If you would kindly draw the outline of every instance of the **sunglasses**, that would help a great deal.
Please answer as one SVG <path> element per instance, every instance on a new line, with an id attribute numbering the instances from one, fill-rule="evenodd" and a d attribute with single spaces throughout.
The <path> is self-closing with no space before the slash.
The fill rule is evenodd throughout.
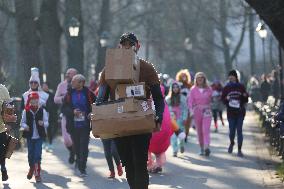
<path id="1" fill-rule="evenodd" d="M 30 81 L 30 84 L 38 84 L 38 82 L 36 81 Z"/>

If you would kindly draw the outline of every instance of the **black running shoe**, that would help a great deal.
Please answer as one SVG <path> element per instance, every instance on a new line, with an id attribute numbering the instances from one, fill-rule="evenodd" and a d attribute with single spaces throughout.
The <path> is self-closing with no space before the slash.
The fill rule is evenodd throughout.
<path id="1" fill-rule="evenodd" d="M 72 153 L 71 152 L 68 160 L 69 164 L 73 164 L 75 161 L 75 155 Z"/>
<path id="2" fill-rule="evenodd" d="M 2 181 L 7 181 L 8 179 L 8 177 L 7 170 L 1 171 L 2 173 Z"/>
<path id="3" fill-rule="evenodd" d="M 230 144 L 229 148 L 228 149 L 228 153 L 230 153 L 230 155 L 233 151 L 233 146 L 235 145 Z"/>
<path id="4" fill-rule="evenodd" d="M 211 152 L 209 148 L 205 149 L 205 156 L 209 156 Z"/>

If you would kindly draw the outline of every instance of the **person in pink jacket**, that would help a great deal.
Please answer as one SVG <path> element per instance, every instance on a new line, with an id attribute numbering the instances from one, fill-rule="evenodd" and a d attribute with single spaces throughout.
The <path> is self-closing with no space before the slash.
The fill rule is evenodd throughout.
<path id="1" fill-rule="evenodd" d="M 75 76 L 77 74 L 77 70 L 73 68 L 71 68 L 66 71 L 65 80 L 60 83 L 59 84 L 56 91 L 54 98 L 54 100 L 55 104 L 62 105 L 63 101 L 64 98 L 67 92 L 68 86 L 69 85 L 71 85 L 71 81 L 74 75 Z M 61 124 L 62 134 L 62 138 L 63 136 L 64 143 L 70 154 L 69 159 L 69 163 L 72 164 L 75 162 L 75 154 L 73 148 L 73 143 L 70 134 L 67 132 L 66 127 L 66 118 L 63 114 L 62 117 Z"/>
<path id="2" fill-rule="evenodd" d="M 200 156 L 201 155 L 210 156 L 210 151 L 209 147 L 210 143 L 210 137 L 211 113 L 211 108 L 210 106 L 212 94 L 212 89 L 208 86 L 207 81 L 206 75 L 202 72 L 198 72 L 195 76 L 194 86 L 191 89 L 190 95 L 189 96 L 188 105 L 190 109 L 190 111 L 193 115 L 195 122 L 195 123 L 197 130 L 198 138 L 201 150 Z"/>
<path id="3" fill-rule="evenodd" d="M 166 155 L 165 153 L 168 148 L 170 144 L 170 139 L 173 132 L 171 128 L 171 120 L 169 108 L 165 102 L 165 106 L 163 114 L 163 120 L 161 126 L 161 131 L 152 133 L 152 138 L 151 138 L 149 147 L 148 152 L 148 159 L 147 168 L 149 172 L 153 173 L 157 173 L 162 171 L 162 166 L 165 164 L 166 160 Z M 165 89 L 161 84 L 161 89 L 163 96 L 165 93 Z M 156 157 L 153 160 L 152 154 Z"/>

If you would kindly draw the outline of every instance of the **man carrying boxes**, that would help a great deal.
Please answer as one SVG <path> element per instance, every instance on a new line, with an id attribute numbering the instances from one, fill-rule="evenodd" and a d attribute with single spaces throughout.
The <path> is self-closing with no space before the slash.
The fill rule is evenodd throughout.
<path id="1" fill-rule="evenodd" d="M 140 46 L 136 36 L 132 33 L 125 33 L 120 37 L 120 49 L 108 49 L 106 57 L 106 64 L 101 76 L 100 85 L 96 106 L 93 106 L 92 129 L 94 135 L 103 138 L 114 138 L 123 166 L 125 166 L 127 181 L 131 189 L 148 189 L 149 181 L 149 177 L 147 169 L 148 150 L 151 134 L 155 128 L 159 128 L 163 118 L 164 102 L 160 87 L 158 76 L 153 66 L 145 61 L 137 58 L 136 54 Z M 155 107 L 155 113 L 149 100 L 152 95 Z M 109 98 L 113 101 L 108 102 Z"/>

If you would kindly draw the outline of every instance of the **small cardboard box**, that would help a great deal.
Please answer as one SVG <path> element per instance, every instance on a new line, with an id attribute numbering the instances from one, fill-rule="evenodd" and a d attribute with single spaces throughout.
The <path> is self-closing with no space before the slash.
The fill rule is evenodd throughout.
<path id="1" fill-rule="evenodd" d="M 127 98 L 129 99 L 124 99 L 122 100 L 105 103 L 98 105 L 93 104 L 92 107 L 92 113 L 97 116 L 111 115 L 122 114 L 120 113 L 131 112 L 135 112 L 139 111 L 138 100 L 137 100 L 133 98 Z"/>
<path id="2" fill-rule="evenodd" d="M 114 86 L 117 84 L 124 84 L 135 83 L 139 82 L 140 65 L 140 61 L 137 58 L 134 51 L 131 49 L 107 49 L 106 53 L 105 64 L 105 77 L 106 81 L 110 86 Z"/>
<path id="3" fill-rule="evenodd" d="M 118 84 L 115 91 L 115 98 L 116 100 L 121 99 L 127 98 L 134 97 L 138 99 L 142 99 L 147 97 L 146 96 L 145 83 L 143 82 L 135 84 Z"/>
<path id="4" fill-rule="evenodd" d="M 92 132 L 94 136 L 99 136 L 102 138 L 115 138 L 117 137 L 133 135 L 147 133 L 151 133 L 156 126 L 154 119 L 154 112 L 147 102 L 142 100 L 139 100 L 133 98 L 127 99 L 123 102 L 114 103 L 102 105 L 96 107 L 92 107 L 94 111 L 92 117 Z"/>

